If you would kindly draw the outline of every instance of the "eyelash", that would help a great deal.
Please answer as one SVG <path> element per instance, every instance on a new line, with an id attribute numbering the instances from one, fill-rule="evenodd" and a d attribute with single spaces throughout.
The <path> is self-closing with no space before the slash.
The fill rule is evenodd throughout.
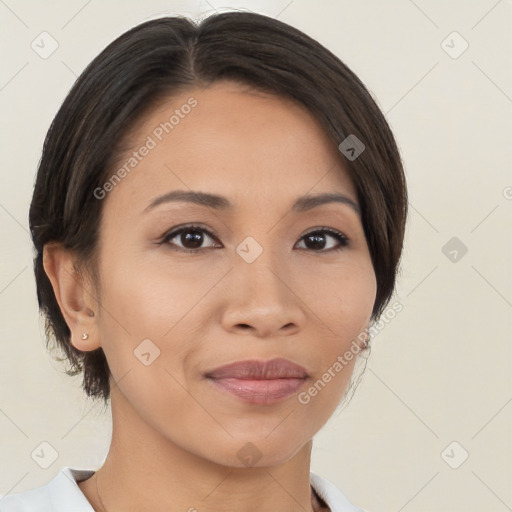
<path id="1" fill-rule="evenodd" d="M 157 244 L 159 245 L 168 244 L 171 249 L 181 252 L 190 253 L 197 253 L 209 248 L 188 249 L 177 246 L 173 246 L 168 242 L 184 232 L 191 231 L 198 231 L 206 234 L 214 240 L 218 240 L 217 236 L 209 230 L 198 225 L 188 225 L 167 233 L 163 237 Z M 310 235 L 321 233 L 326 233 L 336 238 L 340 245 L 339 247 L 326 250 L 300 249 L 303 250 L 318 253 L 336 252 L 346 248 L 350 245 L 350 240 L 340 232 L 326 227 L 320 227 L 322 228 L 317 228 L 303 235 L 300 239 L 301 240 Z"/>

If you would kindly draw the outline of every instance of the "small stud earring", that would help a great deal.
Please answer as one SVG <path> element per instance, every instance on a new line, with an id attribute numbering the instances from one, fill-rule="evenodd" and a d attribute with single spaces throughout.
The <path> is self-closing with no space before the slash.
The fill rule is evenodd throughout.
<path id="1" fill-rule="evenodd" d="M 89 336 L 88 334 L 84 332 L 81 337 L 82 340 L 86 340 L 90 337 Z"/>

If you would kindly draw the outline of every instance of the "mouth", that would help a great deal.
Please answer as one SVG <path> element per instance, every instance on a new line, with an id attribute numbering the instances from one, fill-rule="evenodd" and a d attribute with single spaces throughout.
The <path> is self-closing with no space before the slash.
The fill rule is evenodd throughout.
<path id="1" fill-rule="evenodd" d="M 283 400 L 298 391 L 310 377 L 304 368 L 283 358 L 276 358 L 268 361 L 259 361 L 253 360 L 237 362 L 220 367 L 206 373 L 205 376 L 217 389 L 235 396 L 248 403 L 257 404 L 271 404 Z"/>

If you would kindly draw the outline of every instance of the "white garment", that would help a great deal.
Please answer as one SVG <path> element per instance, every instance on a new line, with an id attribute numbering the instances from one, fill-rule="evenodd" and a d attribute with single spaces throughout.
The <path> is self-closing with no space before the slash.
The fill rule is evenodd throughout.
<path id="1" fill-rule="evenodd" d="M 65 466 L 51 481 L 40 487 L 23 492 L 6 495 L 0 501 L 0 512 L 94 512 L 94 510 L 79 487 L 77 482 L 88 479 L 96 471 L 88 469 L 75 469 Z M 363 512 L 365 511 L 352 505 L 342 493 L 332 483 L 320 476 L 310 472 L 310 483 L 317 493 L 326 503 L 332 512 Z"/>

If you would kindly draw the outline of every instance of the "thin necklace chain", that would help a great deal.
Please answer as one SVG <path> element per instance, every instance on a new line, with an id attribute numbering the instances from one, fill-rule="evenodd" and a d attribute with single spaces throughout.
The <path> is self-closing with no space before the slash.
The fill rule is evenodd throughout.
<path id="1" fill-rule="evenodd" d="M 96 489 L 97 495 L 100 501 L 103 511 L 103 512 L 107 512 L 106 508 L 103 503 L 101 496 L 99 493 L 98 488 L 98 478 L 96 473 Z"/>

